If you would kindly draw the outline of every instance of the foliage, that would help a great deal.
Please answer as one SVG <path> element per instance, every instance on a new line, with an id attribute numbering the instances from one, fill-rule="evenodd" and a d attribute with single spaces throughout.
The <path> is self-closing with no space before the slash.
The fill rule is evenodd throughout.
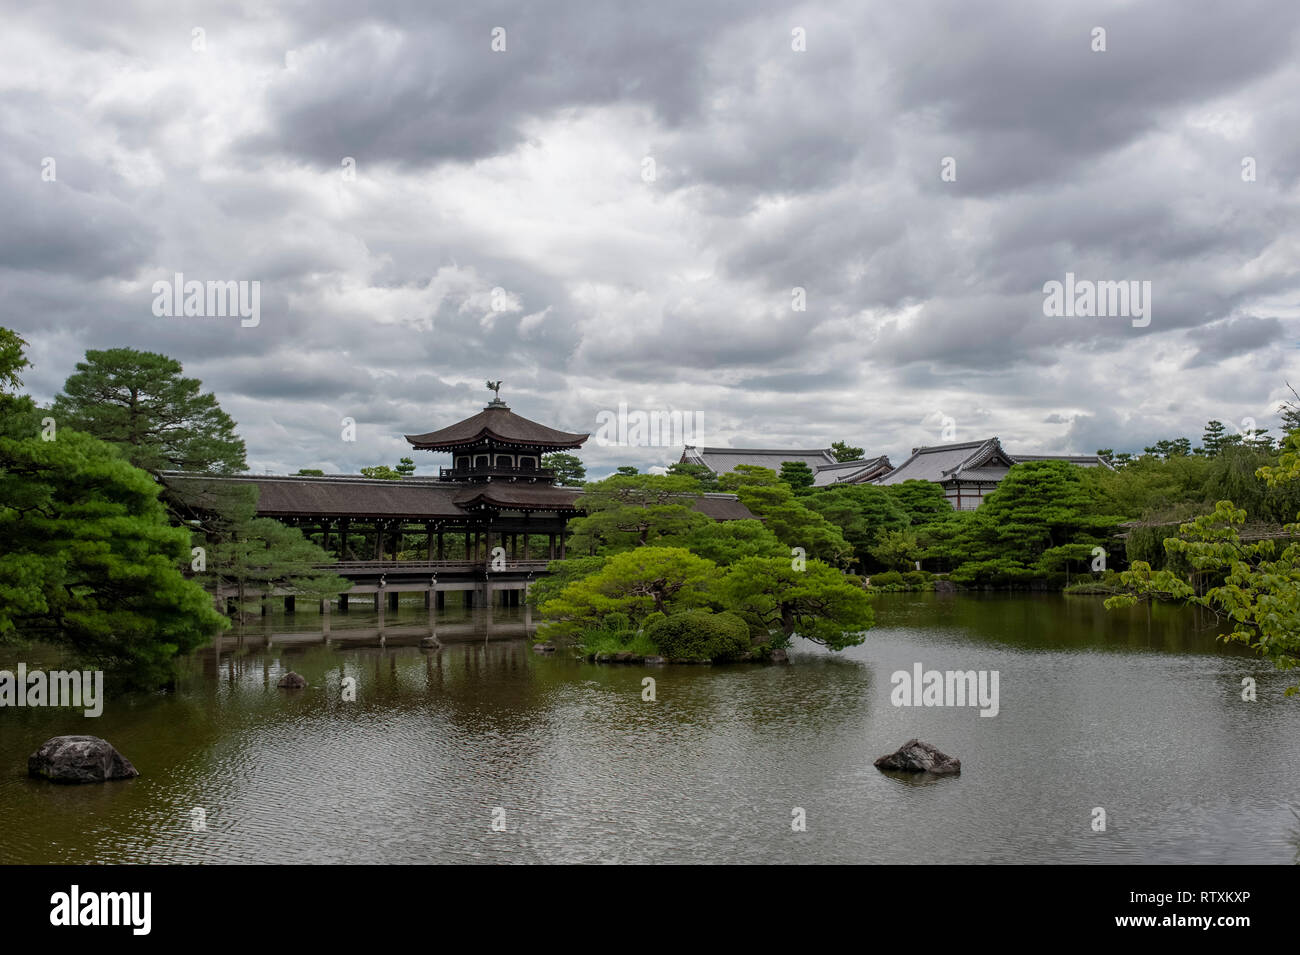
<path id="1" fill-rule="evenodd" d="M 595 627 L 610 613 L 623 613 L 637 623 L 653 612 L 669 613 L 701 605 L 707 601 L 707 591 L 718 574 L 714 564 L 681 548 L 646 546 L 616 554 L 608 558 L 598 570 L 569 584 L 557 595 L 541 605 L 540 610 L 548 622 L 542 625 L 547 636 L 572 634 Z"/>
<path id="2" fill-rule="evenodd" d="M 398 471 L 385 465 L 378 465 L 360 468 L 360 474 L 366 478 L 386 480 L 401 480 L 403 475 Z"/>
<path id="3" fill-rule="evenodd" d="M 575 553 L 610 554 L 655 544 L 680 545 L 702 528 L 713 525 L 711 519 L 695 510 L 693 506 L 697 498 L 695 481 L 685 476 L 639 475 L 616 475 L 585 486 L 581 503 L 585 516 L 572 521 L 569 526 L 573 536 L 570 545 Z"/>
<path id="4" fill-rule="evenodd" d="M 667 470 L 668 475 L 687 477 L 696 481 L 698 488 L 701 492 L 715 492 L 719 490 L 719 484 L 717 476 L 706 466 L 701 464 L 681 462 L 670 464 Z"/>
<path id="5" fill-rule="evenodd" d="M 750 646 L 749 625 L 734 613 L 725 612 L 715 613 L 702 608 L 653 619 L 645 627 L 645 635 L 666 659 L 706 659 L 716 661 L 734 660 L 748 653 Z"/>
<path id="6" fill-rule="evenodd" d="M 54 401 L 51 411 L 61 426 L 84 431 L 121 449 L 129 463 L 155 473 L 166 469 L 228 473 L 246 470 L 244 442 L 235 433 L 235 423 L 219 406 L 213 393 L 201 393 L 199 380 L 183 377 L 181 363 L 162 355 L 123 347 L 103 351 L 89 350 Z"/>
<path id="7" fill-rule="evenodd" d="M 912 570 L 924 554 L 925 550 L 915 532 L 909 528 L 901 530 L 883 530 L 869 552 L 880 565 L 891 569 Z"/>
<path id="8" fill-rule="evenodd" d="M 336 595 L 350 588 L 350 582 L 326 569 L 318 569 L 315 565 L 333 563 L 332 558 L 317 545 L 307 540 L 297 529 L 268 518 L 251 518 L 236 522 L 227 534 L 197 539 L 207 547 L 206 570 L 200 577 L 210 588 L 236 587 L 239 613 L 249 613 L 258 607 L 248 602 L 248 591 L 255 591 L 259 601 L 263 592 L 281 588 L 291 594 L 319 600 Z"/>
<path id="9" fill-rule="evenodd" d="M 823 489 L 801 499 L 801 503 L 818 513 L 840 530 L 843 537 L 860 559 L 868 554 L 885 530 L 899 530 L 909 526 L 910 519 L 907 513 L 885 489 L 877 486 L 863 484 L 859 485 L 838 485 Z M 950 511 L 950 507 L 945 502 L 944 507 Z"/>
<path id="10" fill-rule="evenodd" d="M 395 470 L 400 476 L 405 477 L 413 475 L 417 469 L 413 459 L 409 456 L 405 456 L 400 458 Z"/>
<path id="11" fill-rule="evenodd" d="M 1039 580 L 1090 558 L 1094 547 L 1103 545 L 1109 532 L 1121 519 L 1103 512 L 1097 498 L 1077 467 L 1063 461 L 1037 461 L 1015 465 L 996 489 L 970 517 L 959 524 L 957 536 L 944 542 L 945 548 L 957 561 L 950 578 L 960 584 L 1004 586 Z"/>
<path id="12" fill-rule="evenodd" d="M 779 475 L 780 480 L 794 488 L 804 488 L 813 486 L 815 478 L 813 471 L 807 463 L 800 461 L 786 461 L 781 464 Z"/>
<path id="13" fill-rule="evenodd" d="M 226 623 L 198 585 L 184 579 L 178 567 L 190 560 L 189 533 L 169 525 L 153 478 L 121 458 L 114 448 L 67 427 L 58 430 L 56 440 L 42 441 L 37 413 L 10 399 L 5 401 L 0 446 L 0 640 L 10 642 L 40 639 L 68 647 L 75 657 L 118 673 L 126 684 L 150 689 L 169 681 L 173 658 L 202 644 Z"/>
<path id="14" fill-rule="evenodd" d="M 948 501 L 941 486 L 929 481 L 914 479 L 883 487 L 885 491 L 907 515 L 910 523 L 913 527 L 945 519 L 953 513 L 953 507 Z"/>
<path id="15" fill-rule="evenodd" d="M 789 559 L 790 549 L 777 538 L 761 521 L 746 519 L 711 523 L 698 529 L 687 541 L 687 545 L 692 552 L 721 566 L 728 566 L 747 556 L 782 557 Z"/>
<path id="16" fill-rule="evenodd" d="M 741 560 L 726 571 L 716 591 L 729 607 L 755 615 L 765 628 L 779 630 L 787 637 L 796 634 L 836 650 L 861 643 L 865 638 L 862 632 L 874 625 L 869 596 L 856 581 L 818 560 L 809 560 L 804 571 L 792 569 L 789 559 L 750 557 Z"/>
<path id="17" fill-rule="evenodd" d="M 324 476 L 324 471 L 319 469 L 301 469 L 295 473 L 299 476 Z"/>
<path id="18" fill-rule="evenodd" d="M 835 457 L 837 462 L 848 462 L 861 460 L 864 453 L 864 449 L 860 447 L 855 447 L 849 446 L 845 441 L 837 441 L 832 443 L 831 450 Z"/>
<path id="19" fill-rule="evenodd" d="M 838 527 L 796 497 L 792 488 L 779 480 L 771 469 L 742 465 L 723 477 L 734 479 L 734 488 L 740 501 L 763 521 L 766 527 L 788 548 L 802 547 L 807 556 L 845 567 L 852 558 L 853 550 Z M 820 495 L 809 495 L 808 501 L 815 501 Z"/>
<path id="20" fill-rule="evenodd" d="M 555 485 L 567 487 L 581 487 L 586 477 L 586 470 L 580 459 L 575 455 L 559 452 L 544 455 L 541 462 L 542 467 L 551 470 L 555 473 Z"/>
<path id="21" fill-rule="evenodd" d="M 659 650 L 653 641 L 643 632 L 636 632 L 625 630 L 615 631 L 603 628 L 598 628 L 582 632 L 578 645 L 584 654 L 591 655 L 628 653 L 643 657 L 659 655 Z"/>

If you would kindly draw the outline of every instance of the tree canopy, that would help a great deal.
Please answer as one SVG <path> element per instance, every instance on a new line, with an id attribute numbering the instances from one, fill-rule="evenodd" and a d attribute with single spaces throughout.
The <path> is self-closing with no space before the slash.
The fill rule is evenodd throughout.
<path id="1" fill-rule="evenodd" d="M 126 348 L 88 351 L 53 402 L 52 413 L 59 425 L 84 431 L 122 449 L 129 463 L 155 473 L 164 470 L 205 471 L 228 473 L 246 470 L 245 445 L 235 432 L 235 422 L 220 408 L 213 393 L 203 393 L 198 379 L 183 377 L 181 364 L 163 355 Z"/>

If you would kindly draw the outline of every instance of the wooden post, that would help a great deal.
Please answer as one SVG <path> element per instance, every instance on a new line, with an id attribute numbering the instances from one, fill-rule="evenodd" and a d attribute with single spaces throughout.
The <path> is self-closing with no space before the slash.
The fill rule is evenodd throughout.
<path id="1" fill-rule="evenodd" d="M 433 534 L 433 525 L 429 523 L 425 523 L 426 535 L 426 560 L 430 562 L 434 560 L 434 552 L 435 544 Z"/>
<path id="2" fill-rule="evenodd" d="M 490 581 L 484 581 L 483 586 L 485 609 L 484 625 L 485 631 L 485 643 L 490 635 L 493 619 L 493 609 L 492 605 L 493 589 Z"/>
<path id="3" fill-rule="evenodd" d="M 296 613 L 296 606 L 295 597 L 291 595 L 286 595 L 284 598 L 284 611 L 286 615 L 291 615 Z"/>
<path id="4" fill-rule="evenodd" d="M 444 554 L 444 539 L 442 530 L 437 531 L 437 560 L 441 561 L 445 559 Z"/>
<path id="5" fill-rule="evenodd" d="M 529 589 L 529 583 L 525 581 L 522 596 L 524 607 L 524 625 L 526 634 L 532 628 L 531 615 L 531 606 L 528 601 Z"/>
<path id="6" fill-rule="evenodd" d="M 430 582 L 430 589 L 426 594 L 429 611 L 430 636 L 435 640 L 437 639 L 437 611 L 438 597 L 437 579 L 435 575 Z"/>

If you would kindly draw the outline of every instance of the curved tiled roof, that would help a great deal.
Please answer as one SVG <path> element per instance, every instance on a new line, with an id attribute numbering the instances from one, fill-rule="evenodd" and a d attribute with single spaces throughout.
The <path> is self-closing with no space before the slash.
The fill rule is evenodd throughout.
<path id="1" fill-rule="evenodd" d="M 307 476 L 211 475 L 163 472 L 162 478 L 165 484 L 185 487 L 188 498 L 201 508 L 221 485 L 252 484 L 259 489 L 258 515 L 267 517 L 378 518 L 417 521 L 465 517 L 483 507 L 500 510 L 581 511 L 581 490 L 534 483 L 501 481 L 471 484 L 410 477 L 397 481 L 352 476 Z M 694 500 L 694 509 L 717 521 L 755 518 L 733 493 L 705 493 Z"/>
<path id="2" fill-rule="evenodd" d="M 530 420 L 514 413 L 503 404 L 490 404 L 477 414 L 444 428 L 421 434 L 404 436 L 413 447 L 423 450 L 441 450 L 473 445 L 489 438 L 503 444 L 525 445 L 540 449 L 568 449 L 580 447 L 588 438 L 588 434 L 563 432 Z"/>

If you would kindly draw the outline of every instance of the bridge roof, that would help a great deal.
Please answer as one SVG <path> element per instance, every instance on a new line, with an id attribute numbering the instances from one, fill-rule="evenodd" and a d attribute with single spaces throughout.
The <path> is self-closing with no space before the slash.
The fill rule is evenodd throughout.
<path id="1" fill-rule="evenodd" d="M 320 517 L 389 518 L 415 521 L 467 517 L 481 509 L 540 511 L 580 511 L 581 489 L 538 484 L 505 482 L 470 483 L 411 477 L 396 481 L 352 476 L 212 475 L 165 471 L 162 476 L 166 485 L 185 486 L 191 499 L 201 506 L 220 486 L 238 483 L 255 485 L 259 490 L 258 515 L 269 517 Z M 733 494 L 711 493 L 696 499 L 694 509 L 718 521 L 755 518 Z"/>

